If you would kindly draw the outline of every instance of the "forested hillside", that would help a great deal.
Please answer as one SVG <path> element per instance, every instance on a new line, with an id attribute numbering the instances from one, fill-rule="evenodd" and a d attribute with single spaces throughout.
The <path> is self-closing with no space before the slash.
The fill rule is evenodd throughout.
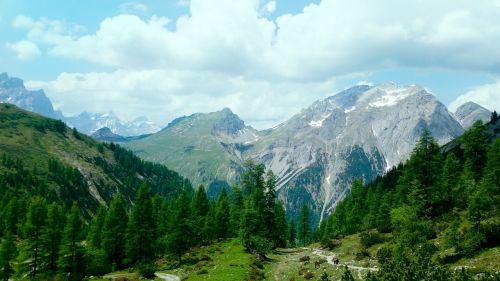
<path id="1" fill-rule="evenodd" d="M 100 143 L 67 127 L 62 121 L 47 118 L 20 109 L 10 104 L 0 104 L 0 209 L 5 213 L 9 204 L 15 206 L 15 212 L 22 214 L 25 210 L 28 201 L 35 196 L 41 196 L 49 202 L 55 202 L 62 205 L 67 211 L 75 201 L 85 218 L 90 218 L 97 210 L 100 205 L 108 205 L 115 194 L 120 192 L 129 206 L 139 185 L 144 182 L 151 187 L 153 194 L 158 194 L 166 198 L 177 197 L 182 190 L 192 190 L 189 181 L 163 166 L 141 160 L 130 152 L 116 145 Z"/>
<path id="2" fill-rule="evenodd" d="M 443 153 L 428 131 L 424 132 L 409 160 L 371 183 L 365 184 L 359 181 L 354 183 L 350 196 L 339 204 L 334 214 L 322 222 L 317 235 L 325 246 L 332 246 L 332 241 L 342 235 L 361 233 L 361 239 L 366 247 L 383 242 L 381 233 L 392 233 L 393 237 L 388 245 L 378 251 L 377 257 L 381 270 L 367 278 L 371 280 L 451 280 L 453 273 L 447 270 L 447 265 L 460 259 L 473 257 L 486 249 L 500 245 L 500 138 L 491 138 L 492 128 L 496 128 L 500 120 L 494 115 L 491 122 L 485 126 L 479 121 L 460 138 L 454 149 Z M 455 280 L 470 280 L 465 277 Z"/>

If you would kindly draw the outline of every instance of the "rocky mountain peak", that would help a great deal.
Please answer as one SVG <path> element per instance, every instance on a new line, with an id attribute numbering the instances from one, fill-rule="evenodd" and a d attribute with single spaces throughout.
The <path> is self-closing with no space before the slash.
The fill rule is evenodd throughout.
<path id="1" fill-rule="evenodd" d="M 475 121 L 480 120 L 486 123 L 490 120 L 491 112 L 485 108 L 476 103 L 470 101 L 463 104 L 456 109 L 454 115 L 458 122 L 466 129 L 471 127 Z"/>
<path id="2" fill-rule="evenodd" d="M 15 77 L 9 77 L 9 75 L 5 72 L 0 74 L 0 88 L 6 88 L 13 89 L 18 88 L 25 89 L 23 80 Z"/>

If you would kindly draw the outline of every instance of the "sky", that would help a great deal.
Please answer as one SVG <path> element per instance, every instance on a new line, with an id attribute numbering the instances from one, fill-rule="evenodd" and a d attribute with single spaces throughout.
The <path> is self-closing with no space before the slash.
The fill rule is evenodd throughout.
<path id="1" fill-rule="evenodd" d="M 127 1 L 107 0 L 0 0 L 0 71 L 24 80 L 27 88 L 44 90 L 56 107 L 69 116 L 85 110 L 98 113 L 112 111 L 122 119 L 129 121 L 144 115 L 162 126 L 179 116 L 200 112 L 210 112 L 229 107 L 247 123 L 259 129 L 273 127 L 314 102 L 361 83 L 378 84 L 390 81 L 403 85 L 418 84 L 427 88 L 452 111 L 465 102 L 474 101 L 491 110 L 500 110 L 500 0 L 467 1 L 463 0 L 377 0 L 162 0 Z"/>

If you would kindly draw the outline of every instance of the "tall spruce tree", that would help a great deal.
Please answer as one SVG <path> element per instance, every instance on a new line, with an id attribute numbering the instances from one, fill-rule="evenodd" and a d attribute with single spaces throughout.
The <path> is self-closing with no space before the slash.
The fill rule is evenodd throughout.
<path id="1" fill-rule="evenodd" d="M 85 275 L 85 269 L 84 248 L 81 242 L 83 234 L 83 222 L 80 216 L 78 206 L 74 203 L 68 216 L 66 221 L 66 225 L 64 229 L 58 262 L 59 271 L 67 276 L 70 281 L 83 279 Z"/>
<path id="2" fill-rule="evenodd" d="M 101 247 L 102 235 L 102 231 L 104 223 L 106 216 L 106 209 L 102 206 L 100 206 L 95 216 L 93 217 L 87 237 L 87 242 L 89 246 L 94 248 L 95 249 L 100 249 Z"/>
<path id="3" fill-rule="evenodd" d="M 48 209 L 47 221 L 45 226 L 42 232 L 42 240 L 43 252 L 46 254 L 43 258 L 43 263 L 46 264 L 46 271 L 52 274 L 56 272 L 57 268 L 57 262 L 59 255 L 59 249 L 65 225 L 65 216 L 62 207 L 56 203 L 52 203 Z"/>
<path id="4" fill-rule="evenodd" d="M 6 281 L 10 280 L 9 277 L 11 277 L 14 272 L 12 264 L 12 260 L 13 260 L 17 253 L 16 251 L 16 247 L 14 242 L 14 238 L 10 232 L 6 232 L 0 246 L 0 281 Z"/>
<path id="5" fill-rule="evenodd" d="M 291 247 L 295 247 L 296 245 L 296 229 L 295 220 L 292 218 L 289 223 L 288 226 L 288 239 L 289 243 L 288 246 Z"/>
<path id="6" fill-rule="evenodd" d="M 464 146 L 465 169 L 469 169 L 472 173 L 473 177 L 476 182 L 481 178 L 482 174 L 482 170 L 486 162 L 487 146 L 487 135 L 486 128 L 481 120 L 477 120 L 473 125 L 473 127 L 468 130 L 463 134 L 461 138 Z"/>
<path id="7" fill-rule="evenodd" d="M 190 248 L 194 241 L 192 241 L 192 225 L 189 202 L 190 202 L 188 197 L 185 191 L 183 191 L 180 196 L 176 203 L 176 209 L 175 211 L 171 229 L 167 236 L 167 250 L 178 259 L 180 265 L 182 261 L 182 255 Z"/>
<path id="8" fill-rule="evenodd" d="M 103 226 L 102 241 L 102 248 L 110 263 L 116 265 L 114 266 L 121 269 L 124 265 L 126 236 L 128 217 L 125 202 L 121 194 L 116 194 L 112 201 Z"/>
<path id="9" fill-rule="evenodd" d="M 215 215 L 215 230 L 217 238 L 225 238 L 229 237 L 229 224 L 230 220 L 229 207 L 229 203 L 226 190 L 223 188 L 219 195 L 216 206 Z"/>
<path id="10" fill-rule="evenodd" d="M 44 253 L 42 252 L 43 248 L 42 243 L 42 234 L 47 218 L 47 204 L 45 199 L 40 197 L 35 197 L 30 202 L 28 211 L 26 221 L 23 227 L 23 231 L 25 239 L 21 248 L 21 252 L 19 258 L 19 272 L 28 272 L 32 279 L 36 279 L 40 269 L 40 262 Z"/>
<path id="11" fill-rule="evenodd" d="M 127 232 L 127 259 L 133 264 L 140 262 L 150 262 L 155 258 L 156 254 L 155 228 L 152 210 L 152 201 L 149 188 L 146 184 L 142 184 L 137 191 L 129 221 Z"/>
<path id="12" fill-rule="evenodd" d="M 193 230 L 194 240 L 197 241 L 197 244 L 204 244 L 208 242 L 208 235 L 206 227 L 207 216 L 209 212 L 210 208 L 210 203 L 204 188 L 203 185 L 200 185 L 197 190 L 192 199 L 191 204 L 192 215 L 193 225 Z"/>
<path id="13" fill-rule="evenodd" d="M 304 246 L 309 242 L 310 230 L 310 221 L 309 208 L 304 204 L 301 210 L 300 218 L 299 219 L 299 223 L 298 236 L 300 240 L 302 245 Z"/>

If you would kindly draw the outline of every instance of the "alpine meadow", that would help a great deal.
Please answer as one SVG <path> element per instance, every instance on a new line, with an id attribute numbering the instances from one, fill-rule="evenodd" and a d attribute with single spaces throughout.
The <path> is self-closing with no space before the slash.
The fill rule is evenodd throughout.
<path id="1" fill-rule="evenodd" d="M 384 0 L 370 2 L 359 0 L 174 0 L 58 1 L 0 0 L 0 281 L 137 281 L 141 280 L 170 281 L 301 281 L 500 281 L 500 51 L 500 3 L 496 0 L 472 1 Z"/>

